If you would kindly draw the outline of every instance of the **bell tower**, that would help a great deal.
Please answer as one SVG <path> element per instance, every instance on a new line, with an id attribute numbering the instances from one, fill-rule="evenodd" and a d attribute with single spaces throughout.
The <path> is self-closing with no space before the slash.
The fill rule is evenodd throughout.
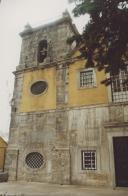
<path id="1" fill-rule="evenodd" d="M 19 64 L 16 68 L 15 75 L 15 83 L 12 104 L 10 131 L 9 143 L 7 152 L 6 163 L 6 170 L 8 170 L 9 176 L 9 180 L 21 180 L 36 181 L 69 184 L 70 182 L 70 165 L 69 142 L 69 136 L 67 126 L 68 123 L 67 118 L 67 111 L 64 109 L 67 103 L 67 84 L 68 67 L 67 63 L 69 54 L 71 50 L 70 46 L 67 43 L 67 38 L 77 34 L 77 31 L 67 11 L 63 16 L 63 17 L 51 23 L 34 28 L 27 24 L 24 31 L 20 33 L 22 40 L 21 52 Z"/>

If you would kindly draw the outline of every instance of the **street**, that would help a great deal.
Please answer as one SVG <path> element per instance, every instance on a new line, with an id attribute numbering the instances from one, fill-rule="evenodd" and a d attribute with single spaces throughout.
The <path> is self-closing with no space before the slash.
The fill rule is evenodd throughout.
<path id="1" fill-rule="evenodd" d="M 119 188 L 115 189 L 102 187 L 89 187 L 74 185 L 61 185 L 51 184 L 32 182 L 19 182 L 11 183 L 13 182 L 9 182 L 7 183 L 1 183 L 0 186 L 0 196 L 31 196 L 29 195 L 34 196 L 127 196 L 128 194 L 128 188 Z"/>

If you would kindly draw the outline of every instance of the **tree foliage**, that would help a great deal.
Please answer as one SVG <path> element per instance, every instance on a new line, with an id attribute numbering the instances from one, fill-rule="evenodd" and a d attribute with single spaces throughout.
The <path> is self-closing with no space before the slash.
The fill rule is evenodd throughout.
<path id="1" fill-rule="evenodd" d="M 105 69 L 106 73 L 110 72 L 117 75 L 120 69 L 125 69 L 128 64 L 128 0 L 76 0 L 76 5 L 73 11 L 75 17 L 86 14 L 90 14 L 90 19 L 83 32 L 82 35 L 78 35 L 77 37 L 73 37 L 69 40 L 70 44 L 73 40 L 77 41 L 78 46 L 83 46 L 80 49 L 81 55 L 87 60 L 86 67 L 93 66 L 97 66 L 99 70 Z"/>

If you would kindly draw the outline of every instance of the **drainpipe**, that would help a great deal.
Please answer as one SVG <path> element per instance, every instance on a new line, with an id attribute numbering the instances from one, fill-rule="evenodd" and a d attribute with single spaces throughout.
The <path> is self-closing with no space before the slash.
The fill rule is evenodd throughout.
<path id="1" fill-rule="evenodd" d="M 3 168 L 3 173 L 5 169 L 5 165 L 6 153 L 6 146 L 4 149 L 4 155 Z"/>
<path id="2" fill-rule="evenodd" d="M 69 145 L 69 149 L 70 161 L 70 184 L 72 184 L 72 178 L 71 174 L 72 176 L 72 170 L 71 172 L 72 167 L 71 163 L 72 165 L 71 158 L 71 147 Z"/>
<path id="3" fill-rule="evenodd" d="M 19 150 L 17 150 L 17 154 L 16 165 L 16 174 L 15 179 L 17 182 L 18 174 L 18 166 L 19 154 Z"/>

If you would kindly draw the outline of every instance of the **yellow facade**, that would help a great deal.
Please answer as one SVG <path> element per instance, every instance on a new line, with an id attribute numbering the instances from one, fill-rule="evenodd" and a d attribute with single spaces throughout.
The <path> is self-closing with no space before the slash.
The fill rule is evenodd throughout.
<path id="1" fill-rule="evenodd" d="M 7 146 L 7 144 L 0 136 L 0 170 L 3 170 L 4 166 L 5 158 L 5 154 Z"/>
<path id="2" fill-rule="evenodd" d="M 19 110 L 21 112 L 31 112 L 35 111 L 37 112 L 43 110 L 56 109 L 56 68 L 54 67 L 50 67 L 52 68 L 49 68 L 38 70 L 31 71 L 24 73 L 24 76 L 23 89 L 21 102 Z M 106 86 L 102 84 L 101 85 L 101 81 L 105 79 L 105 75 L 104 71 L 100 71 L 100 72 L 95 69 L 95 73 L 96 83 L 94 87 L 87 88 L 80 88 L 79 83 L 80 77 L 79 79 L 79 74 L 81 70 L 85 69 L 85 61 L 83 60 L 78 60 L 73 63 L 69 65 L 69 73 L 68 94 L 68 102 L 67 106 L 70 107 L 75 107 L 92 105 L 99 104 L 104 104 L 108 103 L 108 91 Z M 45 93 L 43 93 L 39 95 L 34 95 L 30 92 L 30 88 L 33 83 L 40 80 L 44 80 L 48 83 L 48 87 Z"/>
<path id="3" fill-rule="evenodd" d="M 21 102 L 19 110 L 21 112 L 25 112 L 38 111 L 42 110 L 55 109 L 56 107 L 56 81 L 55 77 L 56 73 L 56 69 L 55 68 L 51 68 L 47 69 L 47 68 L 45 69 L 38 70 L 34 71 L 31 71 L 24 73 L 23 89 Z M 39 95 L 34 95 L 30 92 L 30 88 L 33 83 L 40 80 L 42 80 L 47 82 L 48 83 L 48 87 L 46 91 L 43 93 Z"/>
<path id="4" fill-rule="evenodd" d="M 79 83 L 80 77 L 79 79 L 79 74 L 82 69 L 85 69 L 85 61 L 83 60 L 79 60 L 69 66 L 69 83 L 68 92 L 69 92 L 68 96 L 69 100 L 68 103 L 69 107 L 79 106 L 83 106 L 97 104 L 108 103 L 108 94 L 107 87 L 100 82 L 104 79 L 105 79 L 105 75 L 104 71 L 102 71 L 100 72 L 95 69 L 96 83 L 95 87 L 87 88 L 80 88 Z"/>

